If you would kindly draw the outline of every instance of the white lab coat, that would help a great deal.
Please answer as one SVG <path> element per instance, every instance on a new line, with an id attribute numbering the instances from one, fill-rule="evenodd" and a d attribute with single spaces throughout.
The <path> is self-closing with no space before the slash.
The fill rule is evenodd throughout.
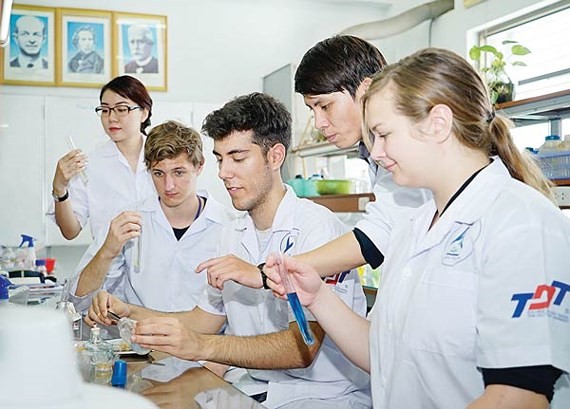
<path id="1" fill-rule="evenodd" d="M 193 309 L 207 284 L 207 277 L 205 272 L 197 274 L 194 270 L 199 263 L 216 256 L 223 226 L 230 223 L 234 216 L 233 212 L 223 206 L 204 191 L 199 191 L 199 195 L 208 198 L 203 211 L 178 241 L 175 236 L 172 228 L 161 209 L 158 197 L 147 198 L 140 208 L 142 214 L 141 259 L 140 272 L 134 270 L 134 240 L 127 242 L 119 256 L 115 258 L 100 289 L 110 292 L 130 304 L 139 305 L 152 309 L 171 312 Z M 78 310 L 84 311 L 89 308 L 94 292 L 81 297 L 74 296 L 80 273 L 104 243 L 108 229 L 103 229 L 81 259 L 76 273 L 70 282 L 70 299 Z"/>
<path id="2" fill-rule="evenodd" d="M 268 381 L 268 396 L 264 405 L 272 409 L 293 403 L 302 408 L 304 399 L 306 407 L 312 407 L 307 399 L 325 402 L 331 407 L 366 407 L 370 406 L 369 387 L 369 376 L 349 362 L 326 335 L 318 354 L 310 367 L 291 370 L 248 370 L 254 379 Z M 267 247 L 260 251 L 252 219 L 247 214 L 236 220 L 224 233 L 219 254 L 232 253 L 252 264 L 260 264 L 272 252 L 280 252 L 293 255 L 309 251 L 343 234 L 347 229 L 329 210 L 306 199 L 298 199 L 291 188 L 287 187 L 287 192 L 278 208 Z M 230 281 L 226 282 L 222 291 L 209 286 L 197 306 L 210 313 L 227 316 L 229 333 L 240 336 L 250 336 L 271 333 L 286 329 L 294 319 L 286 301 L 274 297 L 270 291 L 245 287 Z M 338 295 L 359 314 L 364 315 L 366 310 L 366 300 L 357 274 L 354 270 L 343 276 L 335 286 Z M 333 285 L 337 277 L 327 279 Z"/>
<path id="3" fill-rule="evenodd" d="M 369 165 L 369 175 L 376 200 L 367 204 L 365 216 L 354 225 L 365 234 L 384 255 L 389 245 L 392 230 L 394 226 L 407 220 L 411 211 L 431 199 L 432 195 L 429 190 L 404 187 L 397 185 L 393 180 L 392 174 L 376 164 L 362 142 L 359 145 L 359 157 L 367 161 Z"/>
<path id="4" fill-rule="evenodd" d="M 88 163 L 85 171 L 88 179 L 86 184 L 79 174 L 71 179 L 69 187 L 69 199 L 79 222 L 83 228 L 89 220 L 92 237 L 95 238 L 101 228 L 106 228 L 111 219 L 134 203 L 138 203 L 148 197 L 156 197 L 156 191 L 150 175 L 147 171 L 144 161 L 144 149 L 141 149 L 137 165 L 137 169 L 134 173 L 128 163 L 128 162 L 111 139 L 88 154 Z M 47 216 L 55 222 L 55 203 L 51 200 Z M 143 144 L 147 137 L 143 135 Z"/>
<path id="5" fill-rule="evenodd" d="M 371 375 L 374 407 L 395 409 L 421 408 L 455 409 L 464 407 L 484 392 L 483 378 L 477 368 L 503 368 L 549 364 L 566 371 L 570 371 L 570 294 L 565 294 L 570 288 L 570 222 L 556 207 L 537 191 L 511 178 L 502 161 L 496 157 L 494 162 L 482 171 L 455 200 L 436 224 L 428 229 L 437 208 L 432 200 L 415 212 L 407 222 L 395 228 L 384 266 L 382 279 L 374 308 L 370 314 Z M 538 288 L 540 293 L 522 307 L 516 297 L 531 297 Z M 567 402 L 559 408 L 570 407 Z"/>

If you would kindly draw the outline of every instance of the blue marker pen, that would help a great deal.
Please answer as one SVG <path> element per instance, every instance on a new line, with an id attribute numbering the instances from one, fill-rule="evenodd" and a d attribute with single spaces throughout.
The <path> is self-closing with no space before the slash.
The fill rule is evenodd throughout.
<path id="1" fill-rule="evenodd" d="M 282 255 L 281 253 L 274 253 L 275 259 L 276 259 L 277 269 L 287 293 L 287 297 L 304 341 L 306 345 L 314 345 L 314 337 L 309 326 L 296 291 L 288 277 L 288 272 L 284 265 Z"/>

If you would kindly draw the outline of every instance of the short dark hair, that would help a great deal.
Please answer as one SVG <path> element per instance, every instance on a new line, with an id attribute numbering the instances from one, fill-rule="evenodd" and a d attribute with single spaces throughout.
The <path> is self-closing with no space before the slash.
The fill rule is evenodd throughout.
<path id="1" fill-rule="evenodd" d="M 187 154 L 190 161 L 196 168 L 204 164 L 203 147 L 202 141 L 199 133 L 192 128 L 174 120 L 169 120 L 152 128 L 146 140 L 144 150 L 144 158 L 148 170 L 157 163 L 165 159 L 173 159 L 183 153 Z"/>
<path id="2" fill-rule="evenodd" d="M 235 131 L 253 131 L 252 141 L 260 146 L 264 155 L 277 143 L 282 143 L 287 150 L 291 142 L 291 116 L 284 104 L 266 94 L 257 92 L 238 97 L 225 104 L 222 108 L 212 112 L 205 119 L 201 131 L 215 140 L 222 140 Z"/>
<path id="3" fill-rule="evenodd" d="M 151 125 L 150 119 L 152 115 L 152 109 L 153 101 L 143 83 L 131 76 L 127 75 L 123 75 L 115 78 L 102 87 L 99 98 L 101 102 L 104 93 L 108 90 L 112 91 L 123 97 L 131 100 L 142 108 L 147 110 L 148 116 L 146 120 L 141 125 L 141 132 L 146 135 L 146 128 Z"/>
<path id="4" fill-rule="evenodd" d="M 303 95 L 315 95 L 346 91 L 354 98 L 358 88 L 365 78 L 370 78 L 388 64 L 379 49 L 370 43 L 357 37 L 345 35 L 338 35 L 319 42 L 305 53 L 295 73 L 295 91 Z"/>

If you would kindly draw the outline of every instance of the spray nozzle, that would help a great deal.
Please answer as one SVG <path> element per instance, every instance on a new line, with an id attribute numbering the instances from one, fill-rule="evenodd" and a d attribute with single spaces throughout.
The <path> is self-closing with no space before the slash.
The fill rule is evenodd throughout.
<path id="1" fill-rule="evenodd" d="M 21 238 L 22 240 L 19 246 L 19 247 L 23 247 L 25 243 L 26 245 L 26 247 L 34 247 L 34 241 L 35 239 L 31 236 L 23 234 L 21 234 Z"/>

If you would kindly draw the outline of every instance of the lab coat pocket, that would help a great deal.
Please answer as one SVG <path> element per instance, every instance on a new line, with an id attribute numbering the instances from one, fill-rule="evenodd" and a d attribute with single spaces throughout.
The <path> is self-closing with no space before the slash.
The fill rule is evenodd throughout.
<path id="1" fill-rule="evenodd" d="M 406 321 L 405 336 L 412 348 L 448 356 L 471 356 L 474 350 L 476 331 L 476 278 L 473 271 L 460 270 L 456 268 L 441 266 L 437 268 L 427 269 L 414 291 L 410 308 Z"/>

